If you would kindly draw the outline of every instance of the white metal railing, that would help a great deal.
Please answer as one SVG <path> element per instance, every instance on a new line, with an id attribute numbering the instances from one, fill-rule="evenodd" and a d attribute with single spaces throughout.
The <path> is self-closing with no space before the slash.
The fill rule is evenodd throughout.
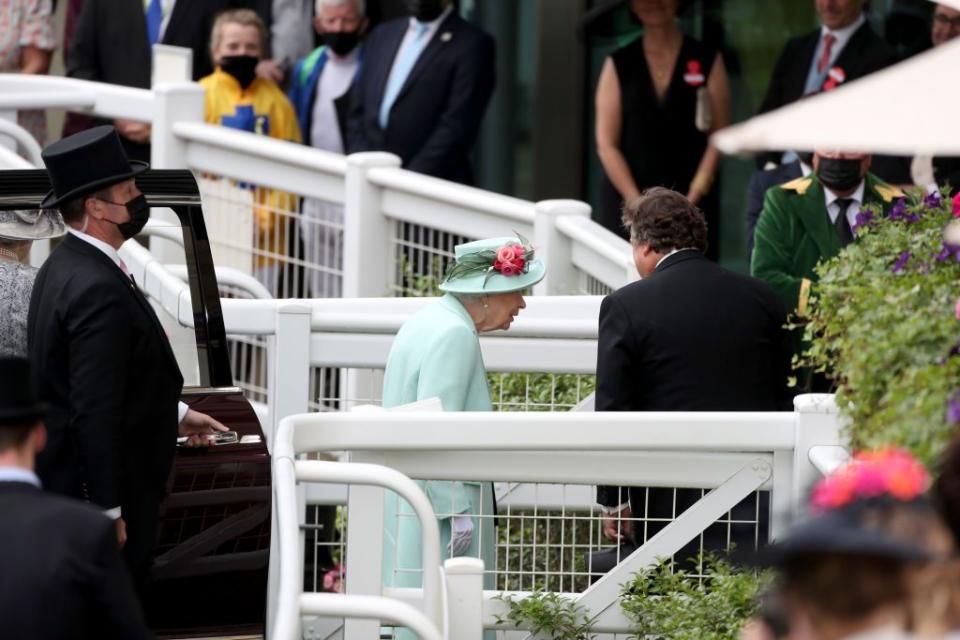
<path id="1" fill-rule="evenodd" d="M 801 505 L 807 488 L 820 475 L 815 452 L 840 446 L 839 425 L 831 396 L 798 396 L 794 413 L 570 413 L 550 414 L 366 412 L 298 415 L 282 420 L 275 445 L 293 458 L 300 454 L 333 451 L 347 451 L 349 463 L 324 463 L 324 481 L 350 483 L 354 465 L 381 465 L 422 480 L 517 481 L 539 483 L 626 484 L 646 486 L 707 486 L 712 490 L 581 594 L 565 594 L 596 618 L 596 631 L 622 634 L 631 631 L 617 604 L 621 583 L 659 557 L 669 556 L 745 497 L 758 489 L 770 490 L 774 520 L 771 533 L 775 537 Z M 383 490 L 367 488 L 350 491 L 347 501 L 346 591 L 348 595 L 388 596 L 428 613 L 434 587 L 383 589 L 381 548 L 385 524 Z M 483 628 L 508 628 L 496 623 L 496 615 L 506 612 L 496 590 L 482 593 Z M 301 511 L 290 499 L 276 504 L 283 513 L 278 525 L 298 530 Z M 367 637 L 376 626 L 346 623 L 344 638 Z M 432 549 L 422 562 L 425 582 L 440 568 Z M 293 496 L 296 481 L 286 476 L 275 489 Z M 458 619 L 457 610 L 447 610 L 450 619 Z M 299 546 L 280 555 L 299 553 Z M 282 615 L 291 616 L 288 604 Z"/>
<path id="2" fill-rule="evenodd" d="M 160 84 L 150 91 L 68 78 L 0 73 L 0 118 L 15 119 L 17 109 L 56 107 L 83 111 L 100 117 L 140 119 L 152 123 L 152 165 L 157 168 L 189 168 L 198 175 L 204 194 L 209 228 L 217 257 L 242 253 L 244 265 L 218 260 L 221 265 L 242 268 L 252 275 L 257 265 L 281 265 L 283 285 L 270 292 L 276 297 L 302 297 L 312 269 L 333 283 L 325 290 L 348 297 L 376 297 L 409 290 L 408 276 L 396 268 L 402 257 L 415 277 L 436 278 L 451 255 L 453 244 L 463 240 L 519 232 L 533 240 L 539 253 L 548 263 L 547 278 L 534 289 L 537 294 L 602 293 L 636 279 L 629 244 L 589 220 L 590 207 L 580 202 L 563 200 L 534 203 L 436 179 L 399 168 L 399 159 L 387 153 L 367 153 L 346 157 L 290 143 L 203 123 L 203 92 L 198 84 Z M 298 244 L 316 240 L 334 247 L 318 265 L 296 254 Z M 307 200 L 343 208 L 343 222 L 303 215 Z M 268 213 L 274 227 L 255 234 L 257 213 Z M 0 169 L 11 164 L 0 155 Z M 234 228 L 246 218 L 247 230 Z"/>

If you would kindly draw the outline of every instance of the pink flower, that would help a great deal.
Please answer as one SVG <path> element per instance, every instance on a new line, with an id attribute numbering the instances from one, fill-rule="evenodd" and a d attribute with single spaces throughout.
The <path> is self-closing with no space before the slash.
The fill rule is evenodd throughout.
<path id="1" fill-rule="evenodd" d="M 960 191 L 952 198 L 952 213 L 955 218 L 960 218 Z"/>
<path id="2" fill-rule="evenodd" d="M 960 320 L 960 298 L 958 298 L 955 304 L 955 316 L 957 320 Z"/>
<path id="3" fill-rule="evenodd" d="M 511 276 L 516 275 L 520 272 L 515 266 L 514 262 L 510 261 L 500 263 L 499 269 L 495 266 L 503 276 Z"/>
<path id="4" fill-rule="evenodd" d="M 512 245 L 514 251 L 514 255 L 515 259 L 519 260 L 522 262 L 525 257 L 525 250 L 523 246 L 519 244 Z"/>
<path id="5" fill-rule="evenodd" d="M 502 263 L 510 263 L 517 257 L 514 249 L 516 245 L 506 245 L 497 250 L 496 260 Z"/>

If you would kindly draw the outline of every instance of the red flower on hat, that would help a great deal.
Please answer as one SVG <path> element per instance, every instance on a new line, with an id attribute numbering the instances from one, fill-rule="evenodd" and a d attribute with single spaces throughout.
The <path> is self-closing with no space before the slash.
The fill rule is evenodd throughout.
<path id="1" fill-rule="evenodd" d="M 906 450 L 894 448 L 860 452 L 854 456 L 853 460 L 826 477 L 815 486 L 811 499 L 811 508 L 817 512 L 828 511 L 845 506 L 857 500 L 873 498 L 886 495 L 897 500 L 908 501 L 917 498 L 927 490 L 930 482 L 929 474 L 923 465 Z"/>

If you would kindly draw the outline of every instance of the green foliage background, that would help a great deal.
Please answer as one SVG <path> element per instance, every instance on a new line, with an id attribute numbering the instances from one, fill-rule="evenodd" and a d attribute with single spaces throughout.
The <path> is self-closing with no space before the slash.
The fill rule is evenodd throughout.
<path id="1" fill-rule="evenodd" d="M 850 418 L 849 436 L 855 449 L 891 445 L 903 446 L 931 465 L 956 428 L 947 419 L 948 400 L 960 383 L 960 358 L 949 355 L 960 334 L 960 324 L 955 316 L 955 303 L 960 292 L 960 263 L 952 256 L 943 261 L 935 258 L 943 249 L 944 226 L 953 220 L 949 197 L 940 206 L 928 206 L 919 192 L 910 194 L 905 214 L 919 216 L 915 222 L 885 218 L 875 209 L 873 223 L 858 230 L 858 241 L 845 248 L 838 256 L 817 266 L 820 281 L 811 300 L 812 313 L 804 334 L 810 345 L 800 363 L 831 373 L 837 384 L 837 403 L 842 414 Z M 893 267 L 906 251 L 910 253 L 902 270 L 895 272 Z"/>

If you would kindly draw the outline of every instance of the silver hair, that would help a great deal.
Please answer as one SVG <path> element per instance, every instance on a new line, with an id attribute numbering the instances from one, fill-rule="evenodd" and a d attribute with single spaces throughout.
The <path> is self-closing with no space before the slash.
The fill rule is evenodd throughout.
<path id="1" fill-rule="evenodd" d="M 488 296 L 488 294 L 460 293 L 453 293 L 452 295 L 465 306 L 470 305 L 475 305 L 480 304 L 482 300 Z"/>
<path id="2" fill-rule="evenodd" d="M 316 0 L 315 5 L 316 14 L 319 15 L 323 7 L 326 6 L 338 7 L 351 2 L 353 3 L 361 17 L 366 16 L 366 0 Z"/>

